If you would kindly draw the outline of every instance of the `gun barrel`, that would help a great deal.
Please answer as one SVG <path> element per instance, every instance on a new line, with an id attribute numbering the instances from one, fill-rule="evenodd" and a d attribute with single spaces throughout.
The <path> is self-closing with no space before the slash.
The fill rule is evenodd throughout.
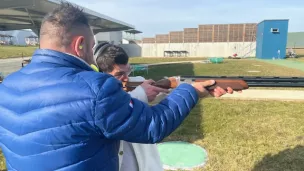
<path id="1" fill-rule="evenodd" d="M 299 87 L 304 87 L 304 82 L 300 83 L 283 82 L 281 82 L 277 83 L 279 82 L 250 82 L 248 83 L 247 83 L 249 87 L 292 87 L 290 88 L 294 87 L 292 88 Z"/>
<path id="2" fill-rule="evenodd" d="M 208 87 L 208 88 L 212 89 L 218 86 L 225 88 L 230 87 L 236 90 L 241 90 L 246 89 L 250 87 L 288 87 L 293 88 L 300 87 L 304 87 L 304 77 L 279 77 L 275 76 L 271 77 L 270 76 L 266 77 L 256 76 L 179 76 L 180 81 L 183 82 L 198 82 L 213 79 L 217 81 L 216 85 Z M 174 79 L 172 80 L 164 79 L 156 82 L 155 85 L 156 86 L 167 89 L 176 87 L 177 85 L 175 83 Z M 140 83 L 141 82 L 133 82 L 135 83 L 129 82 L 131 83 L 126 84 L 127 89 L 131 90 L 137 87 Z"/>
<path id="3" fill-rule="evenodd" d="M 230 76 L 232 77 L 226 76 L 180 76 L 181 80 L 190 79 L 194 81 L 194 80 L 205 79 L 212 79 L 237 80 L 241 79 L 242 80 L 246 81 L 247 83 L 254 82 L 264 82 L 279 83 L 283 82 L 298 83 L 304 83 L 304 77 L 263 77 L 245 76 Z"/>

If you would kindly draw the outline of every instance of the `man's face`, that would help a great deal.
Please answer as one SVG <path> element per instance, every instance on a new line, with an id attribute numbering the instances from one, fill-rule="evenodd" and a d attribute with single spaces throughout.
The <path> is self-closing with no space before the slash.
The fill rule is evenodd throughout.
<path id="1" fill-rule="evenodd" d="M 128 64 L 124 65 L 114 65 L 114 67 L 113 71 L 108 74 L 111 74 L 112 75 L 117 79 L 123 82 L 124 82 L 128 81 L 128 77 L 132 70 L 131 71 L 131 66 Z"/>

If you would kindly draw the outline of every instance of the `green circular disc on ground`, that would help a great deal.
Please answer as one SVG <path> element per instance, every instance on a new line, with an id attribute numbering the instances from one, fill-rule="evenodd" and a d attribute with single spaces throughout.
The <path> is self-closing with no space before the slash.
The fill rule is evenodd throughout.
<path id="1" fill-rule="evenodd" d="M 166 142 L 158 144 L 158 149 L 162 163 L 163 163 L 164 169 L 173 170 L 181 169 L 188 170 L 195 168 L 203 167 L 205 164 L 207 160 L 207 152 L 201 147 L 190 143 L 178 141 L 173 141 L 175 142 Z"/>

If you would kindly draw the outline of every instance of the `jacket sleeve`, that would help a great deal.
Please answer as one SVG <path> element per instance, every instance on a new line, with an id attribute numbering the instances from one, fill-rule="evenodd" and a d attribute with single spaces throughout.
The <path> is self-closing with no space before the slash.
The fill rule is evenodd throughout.
<path id="1" fill-rule="evenodd" d="M 97 96 L 95 111 L 95 124 L 102 135 L 109 139 L 118 140 L 123 140 L 135 143 L 156 143 L 161 141 L 175 130 L 187 116 L 198 101 L 198 95 L 195 89 L 190 84 L 182 84 L 174 90 L 164 99 L 158 104 L 154 106 L 151 106 L 132 97 L 122 89 L 121 84 L 118 83 L 115 78 L 108 78 L 101 88 Z"/>

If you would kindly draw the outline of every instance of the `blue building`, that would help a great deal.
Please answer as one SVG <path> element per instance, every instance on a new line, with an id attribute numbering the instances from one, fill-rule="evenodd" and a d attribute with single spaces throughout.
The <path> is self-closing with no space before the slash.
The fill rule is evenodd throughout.
<path id="1" fill-rule="evenodd" d="M 257 27 L 256 42 L 256 57 L 262 59 L 269 59 L 278 58 L 282 59 L 286 57 L 286 49 L 288 33 L 288 24 L 289 20 L 287 19 L 284 19 L 280 20 L 265 20 L 259 23 Z"/>

